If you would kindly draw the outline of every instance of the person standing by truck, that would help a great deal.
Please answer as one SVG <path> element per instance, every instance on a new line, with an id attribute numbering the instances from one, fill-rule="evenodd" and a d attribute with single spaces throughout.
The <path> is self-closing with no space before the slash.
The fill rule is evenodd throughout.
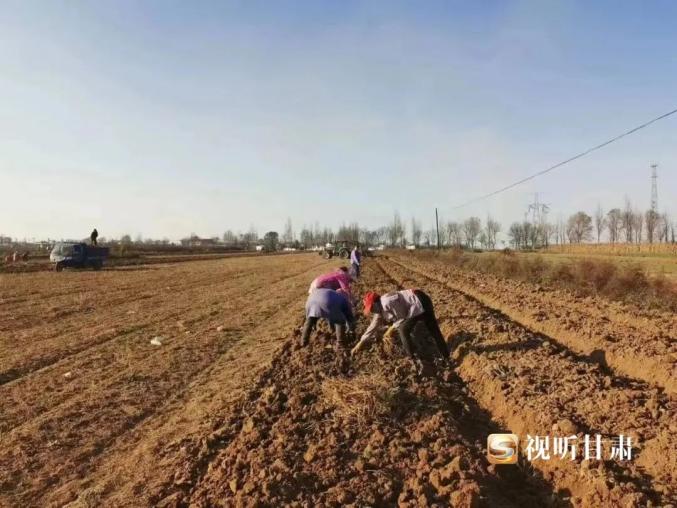
<path id="1" fill-rule="evenodd" d="M 449 356 L 449 350 L 438 324 L 431 299 L 426 293 L 417 289 L 390 292 L 382 296 L 374 292 L 367 292 L 363 300 L 365 315 L 373 315 L 372 321 L 367 329 L 351 352 L 352 356 L 361 350 L 375 338 L 380 328 L 388 324 L 393 324 L 399 335 L 402 346 L 406 353 L 414 363 L 420 374 L 422 367 L 420 360 L 416 355 L 412 337 L 413 330 L 417 323 L 423 322 L 433 339 L 441 357 L 446 360 Z"/>
<path id="2" fill-rule="evenodd" d="M 96 228 L 94 228 L 90 235 L 91 245 L 95 246 L 99 244 L 97 244 L 98 232 Z"/>
<path id="3" fill-rule="evenodd" d="M 350 258 L 351 264 L 351 269 L 353 274 L 355 278 L 359 278 L 360 274 L 361 260 L 361 254 L 359 250 L 359 245 L 355 245 L 355 246 L 351 252 Z"/>

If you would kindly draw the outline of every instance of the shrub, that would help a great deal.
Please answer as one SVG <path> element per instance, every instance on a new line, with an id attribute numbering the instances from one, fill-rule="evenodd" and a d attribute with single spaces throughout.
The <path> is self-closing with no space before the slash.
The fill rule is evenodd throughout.
<path id="1" fill-rule="evenodd" d="M 656 308 L 677 311 L 677 286 L 663 276 L 651 277 L 638 265 L 623 266 L 606 260 L 586 258 L 563 262 L 555 262 L 545 259 L 541 256 L 530 257 L 515 255 L 506 255 L 502 253 L 478 255 L 461 251 L 448 251 L 437 258 L 457 267 L 535 283 L 547 283 L 569 289 L 581 295 L 598 295 L 615 300 L 633 303 L 643 307 Z"/>

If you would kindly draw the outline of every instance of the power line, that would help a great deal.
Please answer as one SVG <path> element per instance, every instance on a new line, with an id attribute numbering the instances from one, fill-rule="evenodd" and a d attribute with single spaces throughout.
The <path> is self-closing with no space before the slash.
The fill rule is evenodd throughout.
<path id="1" fill-rule="evenodd" d="M 511 184 L 487 194 L 474 198 L 460 205 L 451 208 L 458 209 L 493 196 L 547 173 L 598 150 L 640 130 L 658 121 L 677 113 L 677 108 L 671 111 L 650 120 L 632 129 L 591 148 L 588 149 L 572 157 L 531 175 Z"/>

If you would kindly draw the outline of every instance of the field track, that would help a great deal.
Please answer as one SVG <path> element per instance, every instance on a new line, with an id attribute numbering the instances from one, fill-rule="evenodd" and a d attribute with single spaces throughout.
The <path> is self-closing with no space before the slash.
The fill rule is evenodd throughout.
<path id="1" fill-rule="evenodd" d="M 594 300 L 570 308 L 567 293 L 554 295 L 521 283 L 505 288 L 497 278 L 457 273 L 428 261 L 381 257 L 369 260 L 356 291 L 393 289 L 399 284 L 422 288 L 431 295 L 444 333 L 454 348 L 455 371 L 431 367 L 427 377 L 418 380 L 401 356 L 376 344 L 354 363 L 350 380 L 372 376 L 386 383 L 387 391 L 396 403 L 392 414 L 358 423 L 346 419 L 327 397 L 327 390 L 337 378 L 331 336 L 322 328 L 304 350 L 294 346 L 310 279 L 338 264 L 313 254 L 201 261 L 98 272 L 42 273 L 0 276 L 0 506 L 211 506 L 304 504 L 332 506 L 353 502 L 375 505 L 450 503 L 460 506 L 646 506 L 673 503 L 677 481 L 674 376 L 674 316 L 641 313 Z M 538 461 L 518 466 L 489 467 L 484 456 L 486 434 L 504 429 L 524 435 L 626 434 L 638 444 L 631 462 Z M 166 338 L 161 347 L 148 344 L 155 335 Z M 361 317 L 358 331 L 368 323 Z"/>

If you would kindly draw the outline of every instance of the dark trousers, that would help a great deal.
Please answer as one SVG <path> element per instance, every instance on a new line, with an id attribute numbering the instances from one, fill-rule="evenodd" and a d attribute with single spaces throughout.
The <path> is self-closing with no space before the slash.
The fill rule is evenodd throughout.
<path id="1" fill-rule="evenodd" d="M 427 294 L 420 290 L 414 290 L 415 294 L 421 302 L 424 312 L 412 318 L 406 320 L 398 327 L 398 333 L 403 347 L 408 356 L 415 357 L 412 338 L 412 332 L 417 323 L 424 322 L 430 335 L 434 340 L 439 353 L 444 358 L 449 358 L 449 351 L 445 340 L 442 334 L 437 321 L 431 299 Z"/>
<path id="2" fill-rule="evenodd" d="M 336 352 L 347 350 L 348 346 L 348 340 L 346 332 L 346 325 L 340 323 L 338 324 L 332 324 L 335 331 L 337 340 L 336 347 Z M 320 318 L 314 317 L 307 317 L 302 332 L 301 344 L 305 346 L 308 344 L 310 336 L 317 323 Z"/>
<path id="3" fill-rule="evenodd" d="M 354 278 L 359 278 L 360 276 L 360 265 L 353 263 L 351 263 L 351 267 L 350 271 L 351 271 L 350 275 Z"/>

